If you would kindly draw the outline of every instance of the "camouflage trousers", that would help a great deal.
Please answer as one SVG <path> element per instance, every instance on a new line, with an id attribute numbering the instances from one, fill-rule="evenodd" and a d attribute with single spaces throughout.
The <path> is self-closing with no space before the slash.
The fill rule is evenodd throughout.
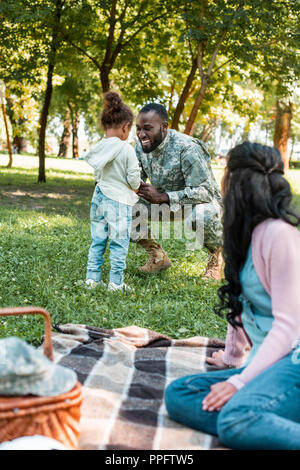
<path id="1" fill-rule="evenodd" d="M 138 202 L 132 207 L 132 229 L 130 238 L 132 242 L 137 242 L 144 239 L 157 239 L 161 230 L 163 240 L 171 237 L 170 223 L 178 222 L 177 229 L 173 225 L 174 238 L 186 240 L 191 249 L 199 248 L 204 245 L 209 251 L 214 252 L 223 245 L 223 230 L 221 221 L 222 211 L 220 204 L 216 201 L 210 203 L 177 205 L 172 203 L 171 207 L 167 204 L 151 204 L 140 197 Z M 161 229 L 159 226 L 158 222 L 161 222 Z"/>

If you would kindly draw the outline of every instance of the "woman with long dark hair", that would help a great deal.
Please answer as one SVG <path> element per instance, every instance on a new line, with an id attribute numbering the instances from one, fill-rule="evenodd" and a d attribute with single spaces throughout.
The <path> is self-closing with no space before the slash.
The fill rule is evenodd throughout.
<path id="1" fill-rule="evenodd" d="M 283 176 L 283 164 L 278 150 L 263 145 L 246 142 L 230 150 L 223 183 L 224 212 L 223 219 L 224 236 L 225 282 L 219 290 L 220 305 L 216 309 L 218 314 L 227 313 L 228 325 L 225 350 L 214 354 L 208 361 L 220 370 L 180 378 L 171 383 L 165 393 L 166 408 L 171 418 L 190 427 L 218 436 L 226 446 L 237 449 L 300 449 L 300 290 L 299 281 L 300 259 L 300 234 L 296 227 L 300 224 L 300 217 L 289 208 L 292 196 L 289 184 Z M 250 346 L 252 350 L 244 362 L 245 352 Z"/>

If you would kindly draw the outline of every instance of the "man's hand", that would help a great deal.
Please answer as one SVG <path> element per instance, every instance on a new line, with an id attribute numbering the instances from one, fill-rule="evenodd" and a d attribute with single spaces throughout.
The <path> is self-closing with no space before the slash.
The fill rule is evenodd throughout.
<path id="1" fill-rule="evenodd" d="M 219 411 L 229 400 L 236 392 L 238 390 L 233 385 L 227 382 L 218 382 L 210 387 L 211 391 L 203 400 L 202 405 L 202 410 L 206 410 L 211 412 L 216 410 Z"/>
<path id="2" fill-rule="evenodd" d="M 224 352 L 223 350 L 219 350 L 218 352 L 214 352 L 212 355 L 212 357 L 208 357 L 206 358 L 206 362 L 220 369 L 225 369 L 229 367 L 223 360 Z"/>
<path id="3" fill-rule="evenodd" d="M 142 182 L 137 192 L 138 196 L 143 198 L 149 202 L 155 204 L 169 203 L 169 198 L 167 194 L 165 193 L 161 193 L 154 188 L 151 184 L 147 184 Z"/>

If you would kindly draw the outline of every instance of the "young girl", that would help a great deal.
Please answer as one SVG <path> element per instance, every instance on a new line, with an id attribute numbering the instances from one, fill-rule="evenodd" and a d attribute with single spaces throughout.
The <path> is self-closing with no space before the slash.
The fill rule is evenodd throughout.
<path id="1" fill-rule="evenodd" d="M 126 266 L 126 258 L 129 246 L 132 216 L 132 206 L 138 201 L 138 197 L 135 193 L 140 184 L 140 168 L 135 152 L 131 145 L 126 142 L 133 122 L 133 113 L 121 99 L 117 93 L 109 92 L 104 95 L 104 109 L 101 116 L 101 122 L 106 135 L 85 157 L 86 161 L 94 168 L 94 174 L 97 182 L 91 204 L 91 232 L 92 242 L 89 250 L 86 280 L 86 284 L 90 287 L 94 287 L 101 282 L 101 267 L 104 261 L 103 256 L 109 239 L 110 252 L 110 275 L 109 290 L 131 290 L 124 282 L 124 270 Z"/>
<path id="2" fill-rule="evenodd" d="M 300 297 L 299 280 L 300 258 L 300 234 L 295 226 L 299 225 L 300 218 L 288 208 L 292 197 L 288 182 L 283 177 L 283 165 L 279 151 L 273 148 L 247 142 L 230 150 L 223 188 L 224 198 L 224 229 L 225 283 L 219 290 L 221 306 L 216 310 L 220 313 L 226 309 L 229 323 L 225 351 L 216 353 L 208 362 L 224 369 L 181 378 L 170 384 L 165 393 L 166 407 L 171 418 L 193 428 L 218 436 L 226 446 L 236 449 L 300 449 Z M 252 348 L 247 360 L 243 365 L 244 348 L 250 344 Z M 241 367 L 238 369 L 228 368 L 228 366 Z"/>

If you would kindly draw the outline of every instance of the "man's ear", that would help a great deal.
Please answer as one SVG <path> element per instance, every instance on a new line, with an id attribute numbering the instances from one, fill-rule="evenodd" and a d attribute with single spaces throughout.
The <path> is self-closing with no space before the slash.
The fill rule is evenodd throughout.
<path id="1" fill-rule="evenodd" d="M 162 126 L 163 136 L 166 137 L 168 130 L 168 123 L 167 121 L 163 121 L 162 124 Z"/>

